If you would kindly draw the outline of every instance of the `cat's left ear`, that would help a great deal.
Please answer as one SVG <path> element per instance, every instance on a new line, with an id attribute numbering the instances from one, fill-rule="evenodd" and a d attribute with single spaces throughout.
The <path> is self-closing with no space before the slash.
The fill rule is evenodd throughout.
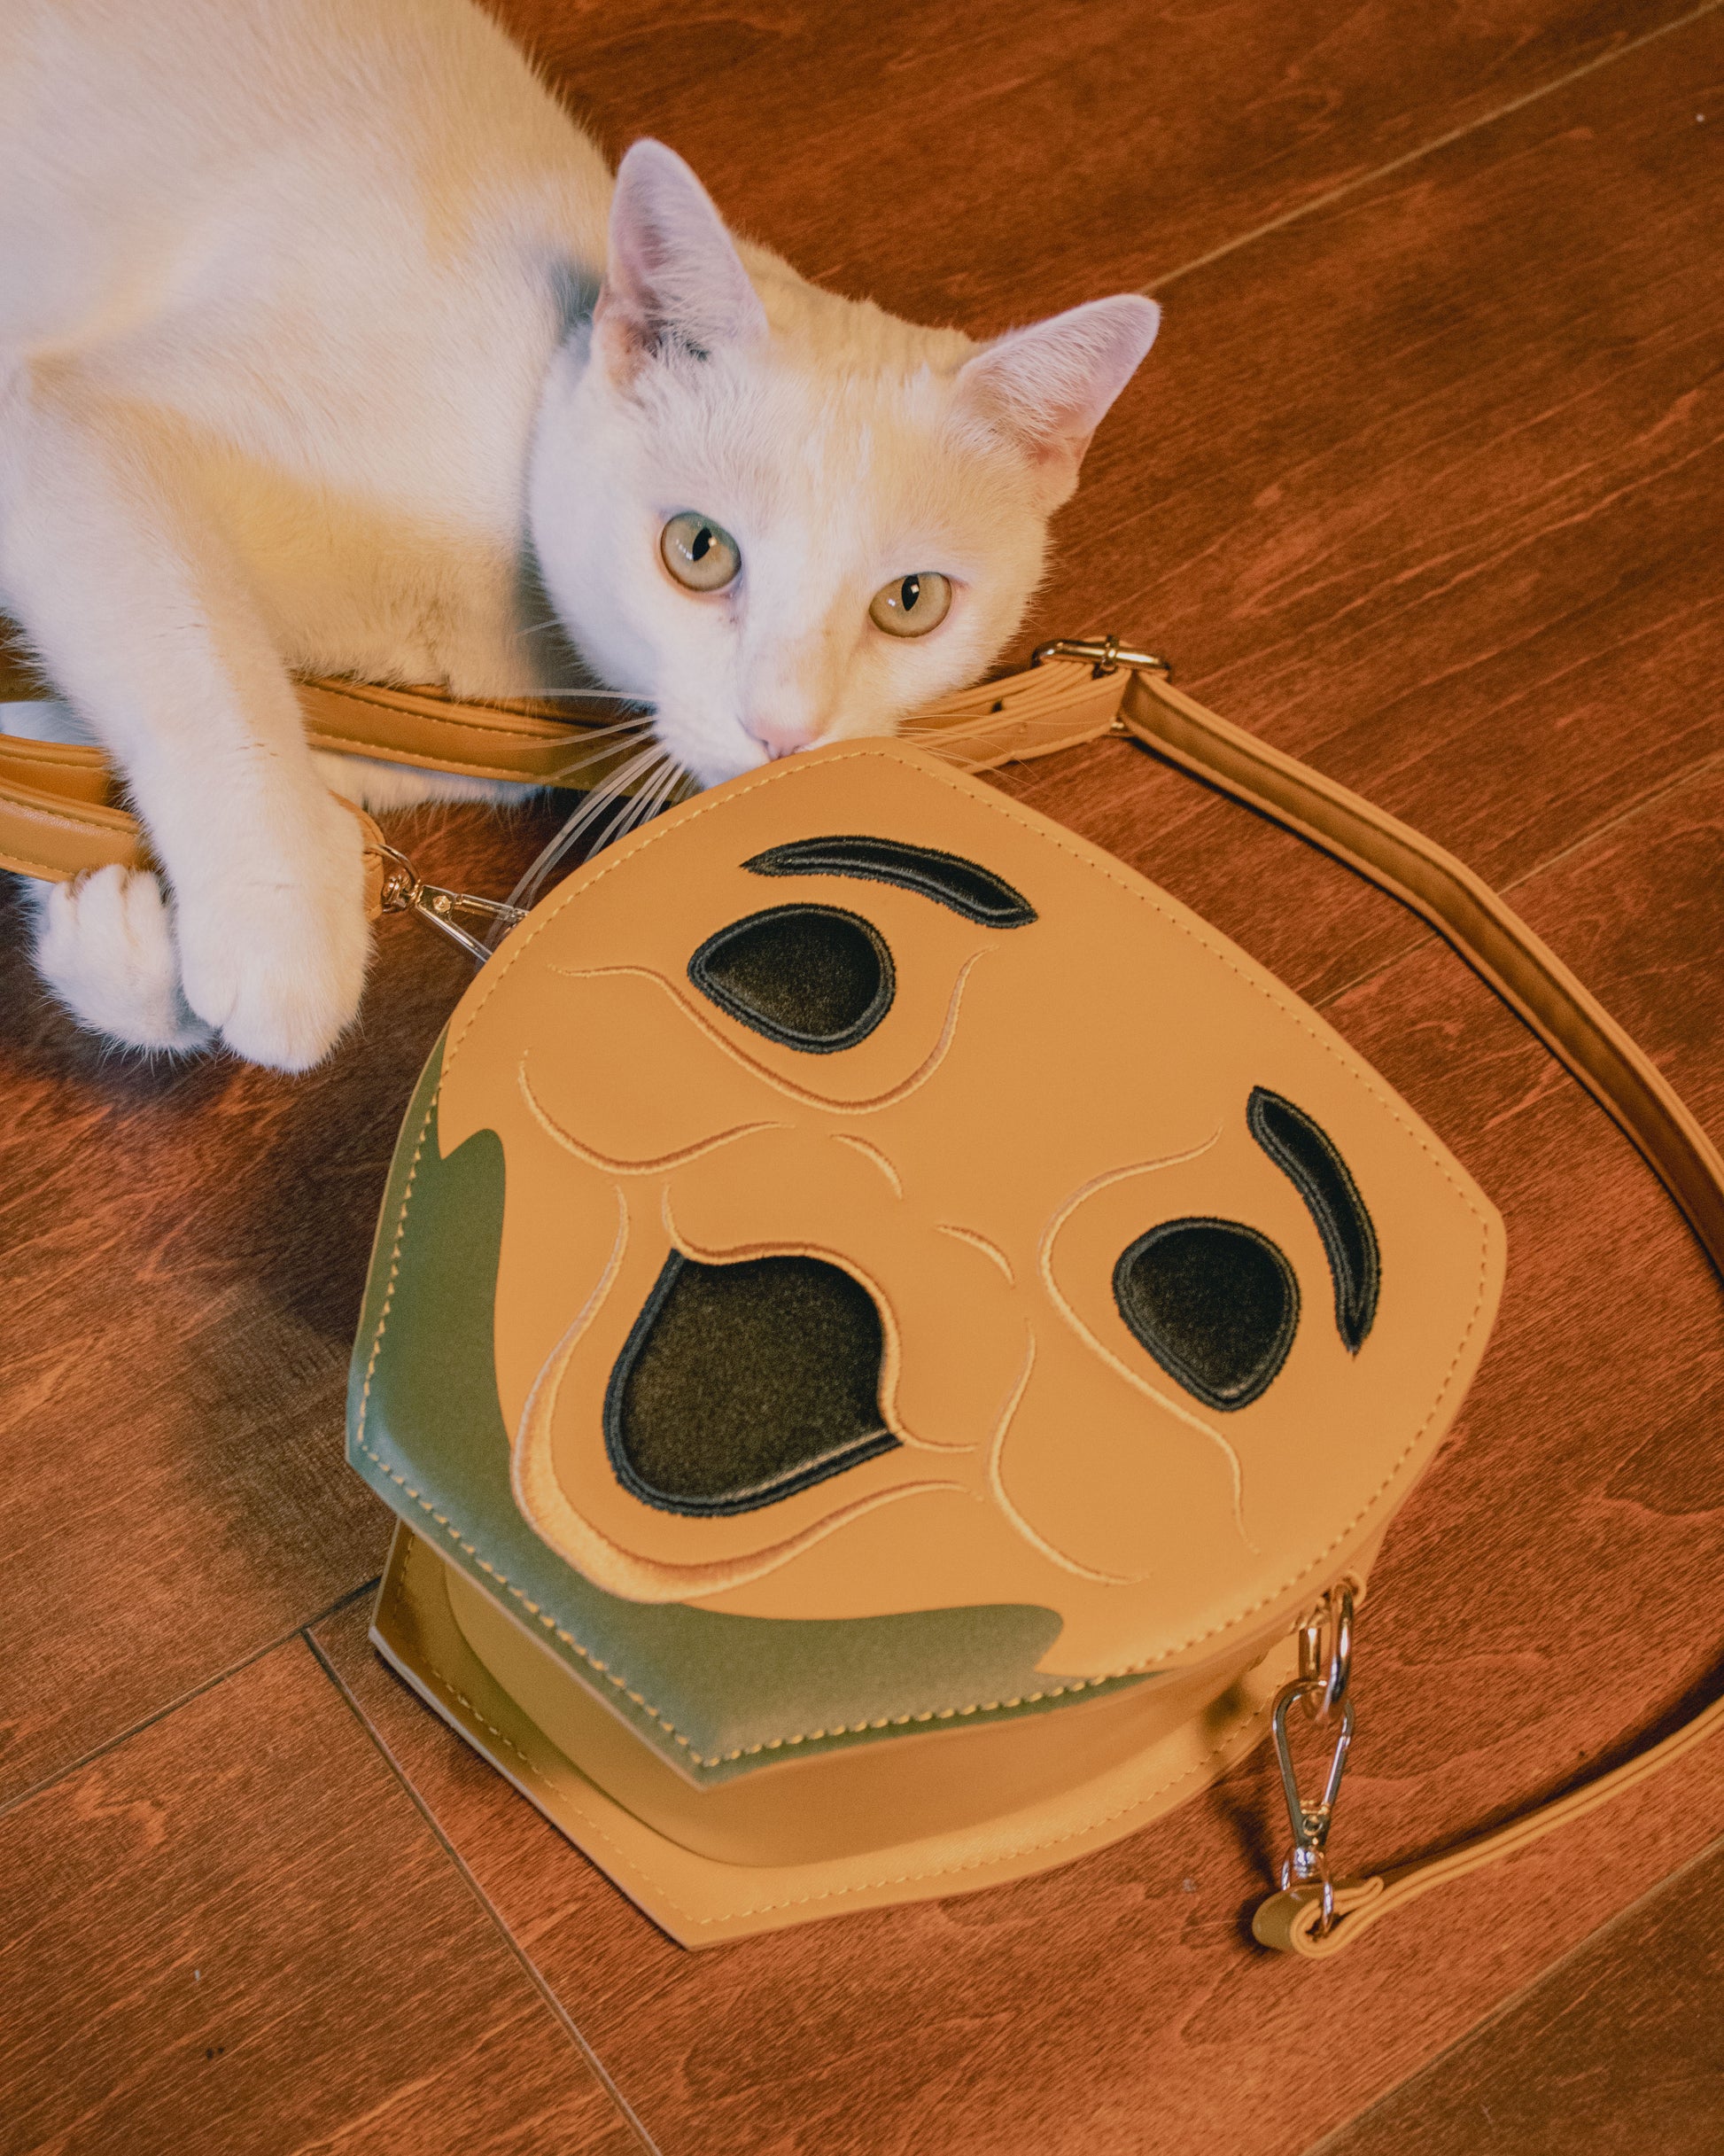
<path id="1" fill-rule="evenodd" d="M 664 144 L 646 138 L 633 144 L 618 168 L 610 222 L 606 272 L 594 315 L 594 343 L 616 372 L 626 374 L 643 361 L 676 348 L 700 357 L 727 344 L 766 336 L 765 312 L 722 219 L 691 168 Z"/>
<path id="2" fill-rule="evenodd" d="M 993 431 L 1004 433 L 1024 449 L 1047 489 L 1052 508 L 1070 495 L 1092 432 L 1153 344 L 1161 313 L 1153 300 L 1130 293 L 1093 301 L 999 339 L 966 362 L 956 377 L 960 399 Z"/>

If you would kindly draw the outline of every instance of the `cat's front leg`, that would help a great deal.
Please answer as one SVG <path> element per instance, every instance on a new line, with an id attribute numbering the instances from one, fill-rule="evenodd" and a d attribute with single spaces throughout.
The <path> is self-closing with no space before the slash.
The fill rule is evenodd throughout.
<path id="1" fill-rule="evenodd" d="M 171 930 L 183 1005 L 245 1059 L 293 1071 L 317 1062 L 355 1016 L 369 951 L 360 825 L 322 786 L 306 744 L 296 697 L 231 555 L 208 520 L 167 440 L 144 413 L 122 412 L 25 376 L 0 405 L 0 602 L 22 622 L 52 679 L 122 769 L 172 894 Z M 136 1039 L 136 1014 L 161 1003 L 160 938 L 169 916 L 159 913 L 135 939 L 140 978 L 124 978 L 128 935 L 111 933 L 126 909 L 94 903 L 81 931 L 82 896 L 44 904 L 40 953 L 44 969 L 81 1017 L 119 1038 Z"/>

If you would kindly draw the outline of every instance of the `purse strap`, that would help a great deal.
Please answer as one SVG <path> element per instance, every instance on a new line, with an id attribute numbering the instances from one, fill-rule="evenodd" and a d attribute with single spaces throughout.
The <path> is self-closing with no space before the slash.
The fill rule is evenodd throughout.
<path id="1" fill-rule="evenodd" d="M 1358 872 L 1425 919 L 1588 1090 L 1659 1176 L 1719 1273 L 1724 1276 L 1724 1161 L 1664 1076 L 1547 946 L 1485 882 L 1435 843 L 1350 790 L 1213 713 L 1171 686 L 1159 663 L 1103 642 L 1043 648 L 1044 654 L 1125 672 L 1115 728 L 1163 759 L 1302 837 Z M 1349 1880 L 1285 1885 L 1254 1912 L 1253 1934 L 1264 1945 L 1316 1960 L 1332 1958 L 1372 1924 L 1433 1888 L 1518 1852 L 1643 1782 L 1724 1728 L 1723 1695 L 1657 1742 L 1560 1797 L 1428 1857 Z"/>
<path id="2" fill-rule="evenodd" d="M 1215 714 L 1172 686 L 1165 662 L 1109 638 L 1043 645 L 1029 671 L 963 692 L 915 715 L 901 736 L 963 768 L 980 772 L 1117 733 L 1338 858 L 1426 921 L 1595 1097 L 1660 1178 L 1719 1273 L 1724 1276 L 1724 1160 L 1660 1072 L 1555 954 L 1483 880 L 1435 843 L 1350 790 Z M 560 699 L 466 703 L 435 690 L 392 689 L 320 677 L 298 683 L 309 740 L 320 749 L 482 778 L 588 789 L 625 751 L 571 753 L 614 714 Z M 1558 1798 L 1427 1858 L 1334 1883 L 1324 1877 L 1284 1887 L 1258 1907 L 1252 1929 L 1262 1944 L 1311 1959 L 1329 1959 L 1375 1922 L 1431 1888 L 1512 1854 L 1609 1802 L 1724 1729 L 1724 1696 L 1658 1741 Z M 0 734 L 0 868 L 58 882 L 106 865 L 149 866 L 148 848 L 137 821 L 116 802 L 113 774 L 99 751 Z M 371 912 L 411 904 L 434 920 L 451 905 L 490 904 L 424 886 L 357 808 L 367 834 Z M 457 937 L 481 961 L 489 953 L 481 942 Z"/>
<path id="3" fill-rule="evenodd" d="M 591 789 L 628 761 L 640 743 L 614 734 L 615 709 L 571 697 L 472 703 L 430 689 L 392 689 L 322 676 L 296 681 L 309 743 L 319 750 L 465 776 L 541 787 Z M 0 868 L 47 881 L 65 881 L 113 864 L 136 870 L 151 865 L 147 839 L 137 820 L 119 802 L 115 775 L 100 750 L 0 732 Z M 1119 681 L 1062 668 L 1030 672 L 959 693 L 918 714 L 905 734 L 973 772 L 1044 755 L 1107 732 L 1119 708 Z M 4 678 L 4 650 L 0 650 L 0 692 L 12 685 Z M 19 673 L 15 686 L 35 689 L 35 684 Z"/>

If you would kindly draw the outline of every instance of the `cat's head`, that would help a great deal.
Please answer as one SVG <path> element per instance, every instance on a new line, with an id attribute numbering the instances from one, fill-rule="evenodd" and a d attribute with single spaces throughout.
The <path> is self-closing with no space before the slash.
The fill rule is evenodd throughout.
<path id="1" fill-rule="evenodd" d="M 579 650 L 607 682 L 654 705 L 659 740 L 705 784 L 819 741 L 891 732 L 908 712 L 978 677 L 1011 637 L 1043 572 L 1048 517 L 1071 494 L 1089 436 L 1153 343 L 1159 310 L 1137 294 L 1101 300 L 980 346 L 956 331 L 922 329 L 807 284 L 773 255 L 738 249 L 688 167 L 660 144 L 639 142 L 622 161 L 611 214 L 607 273 L 594 313 L 562 346 L 547 387 L 528 476 L 531 530 L 544 586 Z"/>

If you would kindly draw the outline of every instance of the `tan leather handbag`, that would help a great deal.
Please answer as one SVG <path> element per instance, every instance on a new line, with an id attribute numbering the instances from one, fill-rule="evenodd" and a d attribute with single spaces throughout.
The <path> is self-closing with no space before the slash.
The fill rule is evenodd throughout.
<path id="1" fill-rule="evenodd" d="M 470 899 L 432 889 L 377 841 L 377 903 L 418 909 L 486 960 L 434 1051 L 408 1114 L 382 1211 L 350 1389 L 350 1459 L 400 1518 L 372 1635 L 400 1673 L 669 1932 L 689 1946 L 1024 1876 L 1118 1840 L 1199 1790 L 1266 1735 L 1277 1746 L 1293 1848 L 1254 1928 L 1263 1943 L 1321 1958 L 1414 1894 L 1549 1831 L 1713 1732 L 1724 1706 L 1561 1801 L 1420 1865 L 1337 1882 L 1324 1852 L 1349 1739 L 1353 1617 L 1382 1536 L 1448 1428 L 1487 1343 L 1505 1263 L 1495 1210 L 1409 1106 L 1302 1001 L 1188 910 L 1114 859 L 971 774 L 1116 729 L 1311 837 L 1425 915 L 1597 1096 L 1664 1179 L 1715 1260 L 1724 1247 L 1724 1186 L 1716 1153 L 1652 1067 L 1499 899 L 1429 842 L 1182 697 L 1157 660 L 1105 642 L 1044 647 L 1039 667 L 923 714 L 917 740 L 838 743 L 700 794 L 599 854 L 510 927 L 493 957 L 460 923 Z M 569 729 L 538 708 L 466 708 L 423 693 L 308 684 L 308 720 L 323 743 L 509 777 L 551 777 Z M 36 874 L 136 854 L 88 758 L 0 745 L 0 856 Z M 1293 1712 L 1323 1724 L 1327 1777 L 1309 1796 L 1293 1765 Z"/>

